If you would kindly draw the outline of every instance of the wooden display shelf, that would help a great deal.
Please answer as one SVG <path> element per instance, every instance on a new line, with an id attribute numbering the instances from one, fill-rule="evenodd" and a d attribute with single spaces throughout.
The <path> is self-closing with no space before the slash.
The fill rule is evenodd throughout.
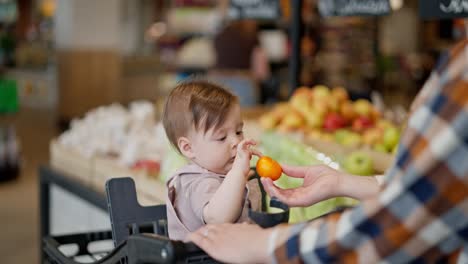
<path id="1" fill-rule="evenodd" d="M 161 179 L 147 175 L 144 171 L 131 169 L 120 165 L 115 159 L 102 157 L 96 157 L 94 165 L 93 186 L 104 190 L 105 182 L 111 178 L 122 177 L 131 177 L 134 179 L 137 191 L 137 196 L 141 205 L 151 205 L 165 203 L 166 189 L 164 183 L 159 180 Z"/>
<path id="2" fill-rule="evenodd" d="M 87 185 L 91 184 L 94 169 L 93 158 L 88 158 L 76 151 L 65 146 L 64 146 L 55 140 L 52 140 L 49 145 L 50 157 L 50 163 L 52 168 L 65 173 L 69 176 L 77 179 L 81 182 Z"/>
<path id="3" fill-rule="evenodd" d="M 73 178 L 90 187 L 100 193 L 105 193 L 105 184 L 108 179 L 118 177 L 132 177 L 135 181 L 137 192 L 139 202 L 143 205 L 151 205 L 164 203 L 166 195 L 166 188 L 164 184 L 159 178 L 152 176 L 148 176 L 144 171 L 127 168 L 121 165 L 114 159 L 106 157 L 96 157 L 88 158 L 76 151 L 60 144 L 56 140 L 52 140 L 50 144 L 50 151 L 51 155 L 50 162 L 52 168 L 63 173 L 65 175 Z"/>

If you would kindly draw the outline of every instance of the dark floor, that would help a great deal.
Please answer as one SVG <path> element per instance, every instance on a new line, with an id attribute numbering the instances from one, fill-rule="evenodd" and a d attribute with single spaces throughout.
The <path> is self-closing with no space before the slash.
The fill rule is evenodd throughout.
<path id="1" fill-rule="evenodd" d="M 16 129 L 21 142 L 22 154 L 23 162 L 21 176 L 17 179 L 12 181 L 0 183 L 0 225 L 2 228 L 0 235 L 0 255 L 1 263 L 13 264 L 24 263 L 39 263 L 39 231 L 38 226 L 39 222 L 38 197 L 38 177 L 37 170 L 39 165 L 48 162 L 48 146 L 50 139 L 55 135 L 55 118 L 52 113 L 52 111 L 31 109 L 23 109 L 17 114 L 10 117 L 0 116 L 0 123 L 15 123 Z"/>

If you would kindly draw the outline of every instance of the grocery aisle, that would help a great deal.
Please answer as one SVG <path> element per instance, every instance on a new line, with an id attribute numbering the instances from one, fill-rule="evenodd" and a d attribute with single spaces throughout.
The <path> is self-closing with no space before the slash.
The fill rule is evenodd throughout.
<path id="1" fill-rule="evenodd" d="M 17 114 L 13 120 L 16 125 L 17 132 L 20 138 L 23 152 L 23 165 L 22 172 L 19 178 L 11 182 L 0 183 L 0 226 L 2 226 L 2 232 L 0 236 L 0 255 L 3 263 L 39 263 L 38 235 L 39 233 L 38 223 L 39 219 L 38 200 L 38 188 L 37 169 L 40 164 L 45 164 L 48 160 L 48 146 L 50 139 L 54 136 L 55 130 L 53 112 L 49 110 L 23 109 Z M 5 123 L 5 118 L 0 120 Z"/>

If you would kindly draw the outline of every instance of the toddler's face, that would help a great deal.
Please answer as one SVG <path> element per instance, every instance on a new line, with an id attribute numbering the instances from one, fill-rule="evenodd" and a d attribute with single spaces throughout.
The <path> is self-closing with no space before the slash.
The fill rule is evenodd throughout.
<path id="1" fill-rule="evenodd" d="M 224 123 L 218 129 L 211 128 L 205 133 L 202 131 L 192 131 L 190 138 L 192 150 L 195 157 L 193 161 L 202 167 L 210 171 L 221 174 L 226 174 L 231 169 L 236 156 L 238 143 L 243 140 L 243 122 L 241 116 L 240 106 L 237 104 L 232 106 Z"/>

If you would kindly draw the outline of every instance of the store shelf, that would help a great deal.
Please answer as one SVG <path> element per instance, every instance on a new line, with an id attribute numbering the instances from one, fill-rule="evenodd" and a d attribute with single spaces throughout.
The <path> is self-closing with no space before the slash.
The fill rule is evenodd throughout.
<path id="1" fill-rule="evenodd" d="M 106 181 L 111 178 L 120 177 L 131 177 L 135 180 L 138 194 L 143 205 L 156 204 L 160 204 L 165 202 L 166 192 L 166 188 L 163 182 L 158 178 L 147 175 L 144 171 L 134 170 L 121 166 L 116 160 L 108 157 L 86 157 L 74 150 L 60 144 L 54 140 L 50 143 L 50 150 L 51 156 L 50 167 L 55 173 L 74 181 L 78 182 L 99 193 L 104 193 Z"/>

